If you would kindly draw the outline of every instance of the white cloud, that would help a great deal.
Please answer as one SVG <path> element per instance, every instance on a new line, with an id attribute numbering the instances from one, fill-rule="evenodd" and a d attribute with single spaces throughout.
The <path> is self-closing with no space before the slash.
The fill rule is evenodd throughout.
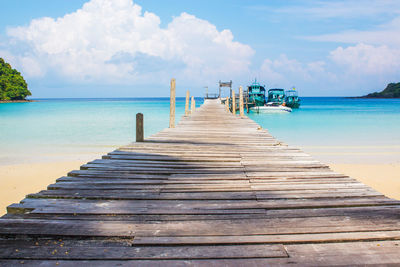
<path id="1" fill-rule="evenodd" d="M 397 17 L 388 23 L 380 25 L 374 29 L 361 31 L 357 30 L 350 30 L 342 32 L 336 33 L 319 35 L 315 36 L 309 36 L 303 38 L 305 39 L 315 41 L 327 42 L 344 43 L 354 44 L 363 43 L 371 44 L 376 45 L 388 45 L 394 47 L 400 47 L 400 17 Z"/>
<path id="2" fill-rule="evenodd" d="M 335 76 L 324 68 L 326 63 L 322 61 L 318 61 L 307 63 L 303 63 L 298 61 L 294 59 L 289 59 L 286 55 L 282 54 L 280 57 L 274 60 L 269 59 L 265 59 L 261 67 L 261 71 L 260 76 L 267 81 L 272 84 L 286 88 L 295 84 L 312 84 L 319 81 L 324 78 L 331 80 L 335 79 Z"/>
<path id="3" fill-rule="evenodd" d="M 385 46 L 376 46 L 364 44 L 358 44 L 354 46 L 339 47 L 331 51 L 325 61 L 317 61 L 308 63 L 300 62 L 294 59 L 289 59 L 285 54 L 274 60 L 265 59 L 261 67 L 261 77 L 270 83 L 271 85 L 286 88 L 295 85 L 302 89 L 304 94 L 308 94 L 308 90 L 314 91 L 318 88 L 320 95 L 362 95 L 374 90 L 383 89 L 386 84 L 390 82 L 397 82 L 400 78 L 400 49 L 396 49 Z"/>
<path id="4" fill-rule="evenodd" d="M 398 79 L 400 78 L 400 49 L 393 49 L 386 46 L 375 46 L 363 44 L 358 44 L 358 45 L 345 48 L 339 47 L 330 53 L 330 58 L 337 64 L 344 67 L 343 71 L 354 77 L 355 76 L 362 76 L 366 78 L 374 77 L 385 80 Z"/>
<path id="5" fill-rule="evenodd" d="M 222 78 L 219 76 L 228 77 L 239 74 L 247 70 L 251 62 L 250 59 L 254 52 L 249 46 L 233 41 L 233 34 L 228 30 L 218 31 L 215 26 L 204 20 L 199 19 L 186 13 L 182 13 L 179 17 L 175 18 L 168 26 L 167 30 L 167 34 L 170 38 L 171 45 L 170 50 L 188 66 L 184 75 L 188 75 L 194 79 L 197 77 L 201 79 L 213 77 L 214 80 Z"/>
<path id="6" fill-rule="evenodd" d="M 233 41 L 233 34 L 228 30 L 218 31 L 216 27 L 209 22 L 184 13 L 177 17 L 165 28 L 160 28 L 160 18 L 153 13 L 147 12 L 143 13 L 141 7 L 135 4 L 130 0 L 92 0 L 77 11 L 56 19 L 46 17 L 33 20 L 28 26 L 9 28 L 7 33 L 15 47 L 25 46 L 24 53 L 14 53 L 22 70 L 31 77 L 43 76 L 47 73 L 53 73 L 65 78 L 79 81 L 120 83 L 152 79 L 153 83 L 162 76 L 180 75 L 190 80 L 202 80 L 206 77 L 210 79 L 226 75 L 232 76 L 248 69 L 254 51 L 247 45 Z M 145 64 L 144 59 L 153 60 L 166 68 L 162 70 L 159 65 Z"/>
<path id="7" fill-rule="evenodd" d="M 16 64 L 17 60 L 15 56 L 11 53 L 10 52 L 10 51 L 3 49 L 0 46 L 0 57 L 2 58 L 14 68 Z"/>
<path id="8" fill-rule="evenodd" d="M 271 10 L 276 13 L 283 13 L 307 18 L 308 19 L 321 19 L 344 18 L 348 18 L 352 19 L 362 17 L 370 17 L 384 14 L 387 15 L 393 15 L 400 14 L 400 2 L 396 0 L 345 0 L 327 1 L 316 0 L 310 1 L 300 2 L 300 5 L 291 5 Z"/>
<path id="9" fill-rule="evenodd" d="M 30 77 L 43 77 L 45 74 L 44 70 L 40 63 L 40 60 L 32 58 L 33 57 L 19 57 L 18 61 L 21 65 L 22 69 L 24 70 L 24 74 L 25 74 Z"/>
<path id="10" fill-rule="evenodd" d="M 272 61 L 271 59 L 265 59 L 262 64 L 261 67 L 260 72 L 261 70 L 260 76 L 265 79 L 274 83 L 277 82 L 283 81 L 284 80 L 284 76 L 280 69 L 277 69 L 275 65 L 276 65 L 277 60 Z M 280 66 L 279 62 L 278 63 Z"/>

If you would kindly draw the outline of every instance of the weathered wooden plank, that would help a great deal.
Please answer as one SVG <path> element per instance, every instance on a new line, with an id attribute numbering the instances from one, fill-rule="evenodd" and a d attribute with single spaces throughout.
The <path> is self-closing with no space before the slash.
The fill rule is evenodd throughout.
<path id="1" fill-rule="evenodd" d="M 204 183 L 196 183 L 196 182 L 189 184 L 152 184 L 148 185 L 138 184 L 131 184 L 123 183 L 119 184 L 115 183 L 102 184 L 96 183 L 97 184 L 92 183 L 84 184 L 86 183 L 63 182 L 58 182 L 55 184 L 49 185 L 48 188 L 49 190 L 62 189 L 92 189 L 113 190 L 117 189 L 126 190 L 130 189 L 137 190 L 143 190 L 160 189 L 162 188 L 166 190 L 195 191 L 205 191 L 210 190 L 217 189 L 230 191 L 231 189 L 242 190 L 250 190 L 250 183 L 236 183 L 220 184 L 214 183 L 210 184 Z M 339 186 L 334 188 L 340 188 Z"/>
<path id="2" fill-rule="evenodd" d="M 159 194 L 157 190 L 146 191 L 142 190 L 132 191 L 134 190 L 107 190 L 106 192 L 103 190 L 45 190 L 47 191 L 42 191 L 36 194 L 31 194 L 27 196 L 34 198 L 43 197 L 72 198 L 103 199 L 115 199 L 119 200 L 126 199 L 178 199 L 184 200 L 185 199 L 191 200 L 214 199 L 218 200 L 221 199 L 249 199 L 256 200 L 256 196 L 254 192 L 250 191 L 244 192 L 205 192 L 177 193 L 165 193 Z"/>
<path id="3" fill-rule="evenodd" d="M 373 207 L 380 206 L 383 211 L 392 213 L 396 208 L 400 208 L 400 202 L 395 203 L 376 200 L 373 202 L 366 200 L 345 201 L 334 199 L 331 201 L 298 201 L 286 202 L 280 201 L 281 205 L 277 201 L 263 202 L 257 202 L 249 200 L 204 200 L 200 201 L 192 200 L 131 200 L 89 200 L 83 199 L 78 201 L 71 199 L 29 199 L 29 198 L 18 204 L 13 204 L 8 207 L 9 212 L 20 213 L 27 211 L 33 213 L 50 213 L 59 214 L 63 213 L 78 214 L 137 214 L 139 210 L 143 214 L 203 214 L 246 213 L 264 213 L 267 208 L 270 215 L 273 210 L 282 210 L 295 209 L 290 211 L 280 212 L 280 214 L 299 214 L 311 216 L 309 213 L 320 216 L 322 214 L 327 213 L 333 216 L 334 213 L 330 212 L 326 208 L 334 208 L 336 211 L 338 207 L 348 207 L 351 205 L 358 208 L 365 207 Z M 347 213 L 345 209 L 339 209 L 340 213 L 335 215 L 355 214 L 354 209 Z M 299 212 L 300 209 L 307 211 Z M 311 211 L 307 209 L 315 208 Z M 388 208 L 384 209 L 385 204 Z"/>
<path id="4" fill-rule="evenodd" d="M 363 198 L 364 205 L 373 205 L 377 203 L 384 203 L 388 205 L 399 203 L 390 201 L 383 202 L 375 201 L 376 197 L 382 197 L 382 195 L 373 191 L 353 192 L 336 192 L 315 194 L 315 192 L 292 192 L 290 193 L 269 191 L 271 192 L 249 190 L 245 191 L 241 190 L 212 190 L 208 191 L 204 190 L 200 192 L 194 190 L 190 192 L 174 192 L 160 191 L 163 189 L 137 190 L 130 189 L 128 190 L 113 189 L 105 190 L 84 189 L 64 190 L 59 189 L 57 190 L 50 190 L 42 191 L 36 194 L 29 194 L 28 197 L 33 198 L 68 198 L 109 199 L 116 199 L 120 200 L 127 199 L 158 199 L 163 200 L 167 199 L 184 200 L 202 200 L 239 199 L 266 200 L 270 201 L 275 199 L 291 205 L 290 200 L 296 199 L 297 201 L 303 199 L 309 199 L 315 203 L 315 206 L 322 203 L 316 201 L 326 199 L 330 203 L 324 203 L 323 207 L 339 204 L 331 201 L 335 200 L 340 201 L 341 204 L 350 206 L 355 205 L 362 205 L 362 203 L 354 202 L 354 199 Z M 276 206 L 281 208 L 281 205 Z"/>
<path id="5" fill-rule="evenodd" d="M 101 224 L 93 220 L 88 220 L 77 221 L 82 216 L 78 216 L 73 220 L 69 219 L 59 224 L 60 220 L 55 220 L 31 219 L 27 222 L 23 222 L 10 219 L 8 223 L 1 223 L 0 236 L 15 237 L 19 238 L 28 236 L 32 238 L 41 237 L 46 238 L 50 237 L 57 238 L 61 236 L 79 238 L 83 239 L 92 237 L 99 238 L 111 238 L 115 237 L 124 238 L 131 238 L 134 236 L 148 236 L 159 237 L 184 236 L 188 237 L 195 236 L 235 236 L 272 235 L 321 234 L 325 234 L 330 233 L 334 235 L 340 233 L 377 232 L 388 231 L 386 232 L 400 231 L 400 226 L 397 220 L 389 220 L 381 221 L 377 219 L 361 225 L 357 223 L 357 219 L 369 220 L 362 217 L 340 224 L 344 217 L 333 217 L 333 221 L 330 221 L 328 217 L 317 217 L 306 220 L 301 220 L 298 218 L 284 219 L 276 219 L 271 222 L 264 218 L 258 219 L 261 222 L 256 222 L 248 219 L 241 222 L 237 222 L 233 223 L 228 220 L 221 221 L 217 220 L 179 221 L 160 221 L 156 224 L 152 224 L 129 220 L 123 222 L 110 220 L 104 220 Z M 282 225 L 277 226 L 272 223 L 278 223 L 283 220 Z M 382 236 L 375 239 L 383 240 L 386 237 Z M 78 228 L 83 226 L 83 228 L 74 231 L 74 228 Z M 116 230 L 112 227 L 120 227 Z M 399 239 L 394 237 L 391 239 Z M 246 243 L 245 239 L 242 243 Z M 264 242 L 260 240 L 256 242 Z M 83 224 L 84 221 L 87 225 Z"/>
<path id="6" fill-rule="evenodd" d="M 12 242 L 8 242 L 4 245 L 0 241 L 0 258 L 7 259 L 39 259 L 44 260 L 48 259 L 67 260 L 84 260 L 88 259 L 93 260 L 116 260 L 139 259 L 215 259 L 238 258 L 284 258 L 289 257 L 282 245 L 246 245 L 224 246 L 151 246 L 147 247 L 145 246 L 117 247 L 91 246 L 83 248 L 78 246 L 21 246 L 17 249 L 11 246 Z"/>
<path id="7" fill-rule="evenodd" d="M 172 259 L 164 260 L 101 260 L 101 266 L 110 267 L 120 266 L 121 267 L 130 267 L 134 266 L 149 267 L 175 267 L 198 266 L 214 267 L 221 266 L 269 266 L 273 264 L 275 265 L 288 263 L 292 262 L 287 258 L 247 258 L 243 259 L 203 259 L 195 260 L 191 259 L 179 260 L 170 260 Z M 95 267 L 99 267 L 99 260 L 27 260 L 0 260 L 0 266 L 9 266 L 14 267 L 23 264 L 23 266 L 44 267 L 52 267 L 56 266 L 65 267 L 73 267 L 80 266 Z"/>
<path id="8" fill-rule="evenodd" d="M 29 235 L 38 237 L 43 236 L 72 236 L 84 238 L 87 237 L 108 237 L 112 236 L 119 237 L 134 237 L 135 224 L 131 223 L 108 221 L 91 221 L 69 220 L 30 220 L 32 219 L 18 220 L 9 219 L 7 220 L 0 220 L 0 235 L 15 235 L 20 236 Z"/>
<path id="9" fill-rule="evenodd" d="M 383 265 L 396 266 L 400 261 L 400 245 L 399 241 L 381 241 L 377 242 L 354 242 L 319 244 L 286 245 L 285 247 L 287 250 L 290 257 L 298 264 L 321 266 L 343 265 L 341 266 L 357 265 L 361 266 L 370 265 L 385 266 Z M 307 258 L 303 256 L 307 254 Z"/>
<path id="10" fill-rule="evenodd" d="M 218 236 L 182 236 L 156 237 L 136 236 L 132 244 L 155 245 L 166 244 L 171 245 L 206 244 L 210 245 L 223 244 L 236 244 L 240 243 L 255 244 L 285 244 L 308 243 L 330 243 L 337 242 L 360 241 L 364 242 L 368 241 L 385 240 L 400 240 L 400 231 L 370 231 L 366 232 L 357 232 L 335 233 L 302 234 L 278 235 L 254 235 L 246 236 L 240 235 Z"/>
<path id="11" fill-rule="evenodd" d="M 387 222 L 377 221 L 376 218 L 380 218 L 394 220 L 398 220 L 399 206 L 362 206 L 360 207 L 338 207 L 293 209 L 281 209 L 269 210 L 265 213 L 249 214 L 163 214 L 142 214 L 138 213 L 132 214 L 128 214 L 124 213 L 120 214 L 54 214 L 10 213 L 4 216 L 8 219 L 67 219 L 67 220 L 80 218 L 78 220 L 117 221 L 187 221 L 210 220 L 230 220 L 278 218 L 296 218 L 319 217 L 330 217 L 334 218 L 339 217 L 346 219 L 346 215 L 361 220 L 367 220 L 374 219 L 376 223 L 370 228 L 366 228 L 364 223 L 362 230 L 396 230 L 397 224 L 387 224 Z M 350 231 L 351 229 L 337 225 L 335 231 Z M 160 208 L 170 208 L 160 205 Z M 373 216 L 368 215 L 371 212 Z M 362 228 L 356 228 L 359 230 Z"/>
<path id="12" fill-rule="evenodd" d="M 400 259 L 399 248 L 399 243 L 396 241 L 383 241 L 381 242 L 352 242 L 342 243 L 286 245 L 285 248 L 290 254 L 290 258 L 256 258 L 234 259 L 224 259 L 178 260 L 113 260 L 101 261 L 101 266 L 161 266 L 222 266 L 284 266 L 288 265 L 293 266 L 353 266 L 358 265 L 362 266 L 367 264 L 374 265 L 396 266 Z M 83 260 L 76 260 L 72 261 L 64 260 L 22 260 L 24 266 L 65 266 L 69 267 L 80 266 L 85 266 L 94 267 L 99 265 L 99 261 Z M 21 264 L 21 260 L 0 260 L 1 266 L 15 266 Z"/>
<path id="13" fill-rule="evenodd" d="M 168 178 L 162 179 L 158 178 L 129 178 L 121 179 L 117 177 L 115 178 L 107 177 L 109 178 L 97 177 L 64 177 L 66 176 L 56 179 L 58 185 L 58 182 L 77 184 L 135 184 L 151 185 L 168 184 L 223 184 L 227 185 L 230 184 L 235 185 L 244 184 L 249 185 L 251 181 L 245 178 L 227 179 L 222 178 L 218 179 L 211 179 L 206 177 L 201 179 L 180 179 Z M 339 181 L 323 181 L 322 179 L 321 183 L 335 182 L 339 183 Z M 275 183 L 279 183 L 279 181 L 275 181 Z M 314 183 L 318 183 L 318 181 L 314 181 Z M 351 180 L 346 181 L 351 183 Z M 297 183 L 294 180 L 293 183 Z"/>
<path id="14" fill-rule="evenodd" d="M 116 159 L 99 159 L 89 162 L 92 164 L 111 164 L 117 166 L 128 166 L 143 167 L 150 166 L 157 167 L 172 166 L 175 168 L 195 167 L 199 168 L 222 167 L 243 167 L 239 161 L 235 162 L 196 162 L 188 164 L 177 161 L 176 162 L 166 161 L 152 161 L 138 160 Z"/>

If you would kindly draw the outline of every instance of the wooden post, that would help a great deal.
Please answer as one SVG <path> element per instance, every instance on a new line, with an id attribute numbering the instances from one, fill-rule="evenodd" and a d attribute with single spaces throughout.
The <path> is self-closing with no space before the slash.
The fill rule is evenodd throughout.
<path id="1" fill-rule="evenodd" d="M 144 140 L 144 135 L 143 118 L 143 114 L 141 113 L 137 113 L 136 116 L 136 142 L 143 142 Z"/>
<path id="2" fill-rule="evenodd" d="M 190 94 L 189 90 L 187 90 L 186 95 L 185 110 L 185 117 L 188 117 L 189 115 L 189 102 Z"/>
<path id="3" fill-rule="evenodd" d="M 243 98 L 243 89 L 241 85 L 239 88 L 239 103 L 240 117 L 244 117 L 244 113 Z"/>
<path id="4" fill-rule="evenodd" d="M 225 109 L 228 113 L 229 111 L 229 100 L 230 102 L 229 97 L 226 97 L 225 105 Z"/>
<path id="5" fill-rule="evenodd" d="M 230 97 L 229 102 L 230 112 L 232 112 L 232 97 L 233 91 L 231 87 L 230 92 Z"/>
<path id="6" fill-rule="evenodd" d="M 170 117 L 169 128 L 174 128 L 175 126 L 175 99 L 176 93 L 175 82 L 175 78 L 171 79 L 170 90 Z"/>
<path id="7" fill-rule="evenodd" d="M 195 103 L 194 96 L 192 96 L 191 99 L 191 113 L 193 114 L 195 110 Z"/>
<path id="8" fill-rule="evenodd" d="M 234 89 L 232 89 L 232 113 L 235 114 L 236 114 L 236 104 L 235 102 L 236 98 Z"/>

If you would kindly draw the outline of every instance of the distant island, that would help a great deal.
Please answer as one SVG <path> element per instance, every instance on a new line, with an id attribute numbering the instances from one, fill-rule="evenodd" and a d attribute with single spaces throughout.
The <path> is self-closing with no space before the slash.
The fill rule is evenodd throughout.
<path id="1" fill-rule="evenodd" d="M 16 70 L 12 68 L 10 64 L 5 62 L 3 58 L 0 58 L 0 102 L 17 102 L 28 101 L 24 99 L 32 93 L 28 90 L 26 82 L 20 73 Z"/>
<path id="2" fill-rule="evenodd" d="M 389 83 L 386 88 L 382 91 L 381 92 L 377 92 L 371 93 L 365 96 L 360 97 L 363 98 L 400 98 L 400 82 L 398 83 Z"/>

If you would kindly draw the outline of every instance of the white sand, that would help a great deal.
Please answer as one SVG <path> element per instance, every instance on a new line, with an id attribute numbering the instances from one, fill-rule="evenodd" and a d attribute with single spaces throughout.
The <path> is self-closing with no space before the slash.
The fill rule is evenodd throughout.
<path id="1" fill-rule="evenodd" d="M 388 197 L 393 198 L 400 200 L 400 164 L 396 163 L 391 164 L 331 164 L 329 165 L 334 171 L 348 175 L 353 178 L 354 178 L 367 185 L 382 193 Z"/>
<path id="2" fill-rule="evenodd" d="M 39 192 L 41 190 L 45 190 L 49 184 L 54 183 L 57 178 L 64 176 L 70 171 L 78 168 L 85 163 L 84 162 L 78 161 L 60 162 L 36 163 L 9 165 L 0 166 L 0 216 L 5 214 L 7 206 L 13 203 L 19 203 L 27 194 Z"/>

